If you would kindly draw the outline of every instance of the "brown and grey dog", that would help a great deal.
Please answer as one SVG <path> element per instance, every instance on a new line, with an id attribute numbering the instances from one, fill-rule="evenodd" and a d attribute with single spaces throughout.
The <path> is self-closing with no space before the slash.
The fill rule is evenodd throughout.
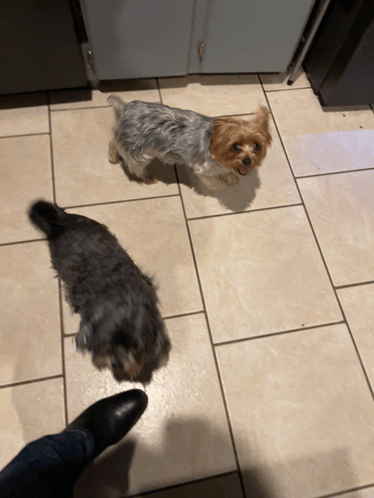
<path id="1" fill-rule="evenodd" d="M 237 184 L 241 176 L 245 176 L 262 163 L 272 139 L 269 130 L 269 113 L 265 106 L 261 108 L 250 122 L 234 117 L 211 118 L 188 110 L 183 110 L 160 104 L 135 101 L 125 104 L 117 95 L 111 95 L 108 100 L 113 104 L 115 116 L 115 124 L 113 128 L 113 137 L 109 144 L 109 161 L 116 163 L 123 159 L 130 173 L 146 183 L 158 181 L 146 174 L 146 167 L 154 157 L 168 164 L 187 164 L 205 185 L 214 190 Z"/>
<path id="2" fill-rule="evenodd" d="M 91 353 L 94 365 L 99 368 L 110 368 L 116 380 L 137 380 L 148 383 L 154 370 L 167 363 L 170 349 L 170 342 L 166 332 L 164 323 L 158 308 L 158 300 L 154 286 L 150 278 L 140 271 L 127 253 L 105 226 L 93 220 L 83 216 L 67 213 L 56 205 L 42 201 L 37 201 L 31 207 L 29 214 L 30 219 L 47 237 L 53 266 L 64 285 L 66 299 L 74 313 L 78 313 L 81 318 L 79 330 L 76 336 L 76 345 L 78 350 Z"/>

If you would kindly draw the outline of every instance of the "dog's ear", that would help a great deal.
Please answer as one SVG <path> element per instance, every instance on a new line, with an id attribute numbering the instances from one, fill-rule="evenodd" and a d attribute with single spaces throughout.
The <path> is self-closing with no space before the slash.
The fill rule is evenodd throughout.
<path id="1" fill-rule="evenodd" d="M 260 130 L 263 135 L 264 136 L 266 145 L 269 146 L 271 145 L 272 139 L 270 132 L 269 125 L 269 118 L 270 114 L 267 108 L 263 106 L 262 106 L 256 114 L 253 121 Z"/>
<path id="2" fill-rule="evenodd" d="M 210 127 L 210 131 L 214 133 L 216 131 L 220 128 L 222 127 L 222 126 L 226 121 L 226 119 L 224 118 L 217 118 L 211 123 Z"/>
<path id="3" fill-rule="evenodd" d="M 211 122 L 210 129 L 213 133 L 214 132 L 229 124 L 233 124 L 234 123 L 240 125 L 241 121 L 233 117 L 229 116 L 226 116 L 215 119 L 212 123 Z"/>
<path id="4" fill-rule="evenodd" d="M 226 143 L 234 128 L 232 124 L 239 124 L 237 120 L 229 116 L 218 118 L 212 122 L 210 126 L 210 130 L 212 133 L 210 139 L 209 148 L 212 156 L 218 155 L 225 149 Z"/>
<path id="5" fill-rule="evenodd" d="M 227 122 L 226 118 L 218 118 L 213 121 L 210 127 L 211 134 L 209 142 L 209 149 L 210 153 L 214 159 L 219 161 L 219 157 L 221 152 L 224 148 L 225 136 L 224 130 Z"/>

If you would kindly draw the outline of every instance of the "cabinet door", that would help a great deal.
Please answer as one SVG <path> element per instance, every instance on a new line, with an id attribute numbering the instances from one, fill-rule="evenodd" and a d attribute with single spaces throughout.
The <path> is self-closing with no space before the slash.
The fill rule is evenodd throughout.
<path id="1" fill-rule="evenodd" d="M 183 75 L 187 74 L 188 58 L 194 0 L 81 0 L 84 15 L 92 50 L 97 77 L 101 80 L 115 79 L 142 78 L 160 76 Z"/>
<path id="2" fill-rule="evenodd" d="M 191 50 L 191 58 L 189 72 L 218 73 L 263 72 L 281 72 L 286 69 L 291 59 L 313 4 L 315 0 L 197 0 L 196 12 L 201 12 L 195 22 L 192 48 L 196 47 L 199 41 L 203 41 L 204 47 L 203 55 L 200 60 L 195 50 Z M 204 21 L 200 22 L 203 17 Z"/>

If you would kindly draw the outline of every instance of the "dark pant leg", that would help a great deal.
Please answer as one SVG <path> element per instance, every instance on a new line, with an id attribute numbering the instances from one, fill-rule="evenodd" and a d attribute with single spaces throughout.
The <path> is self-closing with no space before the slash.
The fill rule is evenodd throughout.
<path id="1" fill-rule="evenodd" d="M 59 498 L 72 496 L 72 491 L 74 484 L 84 468 L 94 457 L 94 442 L 91 433 L 84 429 L 76 429 L 72 430 L 66 430 L 58 434 L 43 437 L 28 444 L 0 473 L 0 498 Z"/>

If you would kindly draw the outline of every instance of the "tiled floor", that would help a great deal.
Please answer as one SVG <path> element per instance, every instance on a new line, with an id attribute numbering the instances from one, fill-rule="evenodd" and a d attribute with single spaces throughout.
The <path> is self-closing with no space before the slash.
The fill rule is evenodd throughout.
<path id="1" fill-rule="evenodd" d="M 104 93 L 77 91 L 0 98 L 0 368 L 0 466 L 4 465 L 31 439 L 57 431 L 95 400 L 133 386 L 116 383 L 108 372 L 97 372 L 86 357 L 76 353 L 72 338 L 78 323 L 63 301 L 58 281 L 53 278 L 46 243 L 27 221 L 26 210 L 32 200 L 42 197 L 107 224 L 140 266 L 155 276 L 173 348 L 168 367 L 159 371 L 146 389 L 150 406 L 126 440 L 97 460 L 83 475 L 76 487 L 76 498 L 117 498 L 150 494 L 156 498 L 315 498 L 325 497 L 374 498 L 374 114 L 372 108 L 322 110 L 304 75 L 290 88 L 281 74 L 171 78 L 138 82 L 121 90 L 124 100 L 141 99 L 184 107 L 213 116 L 228 113 L 245 116 L 254 112 L 259 104 L 267 104 L 272 112 L 273 145 L 263 166 L 235 186 L 221 192 L 208 191 L 184 168 L 173 169 L 155 164 L 161 182 L 151 187 L 130 182 L 119 165 L 109 164 L 106 155 L 113 115 Z"/>

